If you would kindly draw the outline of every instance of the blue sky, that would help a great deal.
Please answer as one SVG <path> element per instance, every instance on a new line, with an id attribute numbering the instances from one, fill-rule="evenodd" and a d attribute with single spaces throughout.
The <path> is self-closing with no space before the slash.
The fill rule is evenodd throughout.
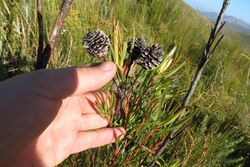
<path id="1" fill-rule="evenodd" d="M 230 5 L 227 10 L 226 14 L 229 15 L 236 16 L 234 17 L 240 18 L 249 23 L 250 23 L 250 0 L 231 0 Z M 223 0 L 183 0 L 187 3 L 194 8 L 197 9 L 204 11 L 206 11 L 219 12 L 223 2 Z"/>

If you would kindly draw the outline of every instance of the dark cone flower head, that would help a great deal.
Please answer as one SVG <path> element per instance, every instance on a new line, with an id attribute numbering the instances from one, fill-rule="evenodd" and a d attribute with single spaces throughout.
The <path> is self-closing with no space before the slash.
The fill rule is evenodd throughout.
<path id="1" fill-rule="evenodd" d="M 164 52 L 161 47 L 157 44 L 153 44 L 149 47 L 147 47 L 147 49 L 142 51 L 141 56 L 137 59 L 137 63 L 143 67 L 145 69 L 152 69 L 156 67 L 162 62 L 163 58 Z"/>
<path id="2" fill-rule="evenodd" d="M 134 47 L 133 45 L 133 41 L 128 42 L 128 52 L 130 53 L 132 61 L 133 60 L 135 60 L 139 58 L 140 56 L 141 58 L 141 53 L 145 50 L 147 49 L 147 43 L 145 42 L 146 41 L 140 38 L 136 39 L 134 42 Z"/>
<path id="3" fill-rule="evenodd" d="M 83 39 L 83 45 L 85 49 L 86 47 L 87 52 L 91 55 L 95 57 L 105 57 L 107 56 L 110 44 L 110 41 L 108 37 L 105 33 L 98 29 L 91 31 L 88 33 L 86 35 Z"/>

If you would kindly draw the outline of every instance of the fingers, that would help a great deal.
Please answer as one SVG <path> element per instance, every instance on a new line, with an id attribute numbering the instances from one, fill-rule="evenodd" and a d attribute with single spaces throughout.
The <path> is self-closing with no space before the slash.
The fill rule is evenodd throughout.
<path id="1" fill-rule="evenodd" d="M 77 124 L 78 126 L 78 130 L 80 131 L 96 129 L 102 128 L 107 126 L 108 124 L 108 123 L 107 119 L 106 119 L 102 117 L 98 114 L 85 114 L 83 115 L 82 115 Z"/>
<path id="2" fill-rule="evenodd" d="M 105 128 L 94 131 L 82 132 L 78 132 L 78 135 L 76 141 L 72 150 L 72 153 L 75 153 L 83 151 L 89 148 L 99 147 L 101 146 L 115 142 L 119 137 L 122 138 L 125 134 L 125 130 L 122 128 Z"/>
<path id="3" fill-rule="evenodd" d="M 107 61 L 98 66 L 94 67 L 90 67 L 80 68 L 77 70 L 78 85 L 75 90 L 73 94 L 75 95 L 79 95 L 84 93 L 96 90 L 100 88 L 109 82 L 114 76 L 116 71 L 116 67 L 115 64 L 109 61 Z"/>
<path id="4" fill-rule="evenodd" d="M 115 64 L 109 61 L 93 66 L 88 66 L 76 68 L 69 68 L 54 70 L 41 70 L 37 72 L 32 73 L 30 80 L 33 81 L 32 85 L 35 86 L 35 90 L 39 88 L 39 94 L 41 91 L 43 96 L 54 98 L 65 98 L 72 95 L 80 95 L 92 91 L 96 90 L 100 88 L 110 81 L 114 77 L 116 70 Z"/>

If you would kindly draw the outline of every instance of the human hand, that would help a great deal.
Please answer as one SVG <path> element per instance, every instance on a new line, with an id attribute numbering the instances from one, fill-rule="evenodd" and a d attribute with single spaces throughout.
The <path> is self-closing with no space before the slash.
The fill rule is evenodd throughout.
<path id="1" fill-rule="evenodd" d="M 83 151 L 89 148 L 97 147 L 114 142 L 120 136 L 125 134 L 124 128 L 105 128 L 108 124 L 107 120 L 100 116 L 93 106 L 96 101 L 98 101 L 98 97 L 106 97 L 104 92 L 98 92 L 97 90 L 111 80 L 115 74 L 116 68 L 114 64 L 110 62 L 104 62 L 103 64 L 91 67 L 73 68 L 69 68 L 54 70 L 42 70 L 21 75 L 6 81 L 0 84 L 0 165 L 15 166 L 54 166 L 60 163 L 71 154 Z"/>

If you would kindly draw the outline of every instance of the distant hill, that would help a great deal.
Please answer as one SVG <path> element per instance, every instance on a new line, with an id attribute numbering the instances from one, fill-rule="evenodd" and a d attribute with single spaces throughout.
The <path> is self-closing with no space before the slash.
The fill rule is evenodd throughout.
<path id="1" fill-rule="evenodd" d="M 227 27 L 236 31 L 245 33 L 250 34 L 250 24 L 246 22 L 241 19 L 237 18 L 233 16 L 226 15 L 225 18 L 225 19 L 227 22 L 226 27 Z M 210 12 L 198 11 L 202 14 L 210 20 L 210 21 L 215 22 L 217 18 L 218 14 L 219 13 L 214 12 Z"/>

